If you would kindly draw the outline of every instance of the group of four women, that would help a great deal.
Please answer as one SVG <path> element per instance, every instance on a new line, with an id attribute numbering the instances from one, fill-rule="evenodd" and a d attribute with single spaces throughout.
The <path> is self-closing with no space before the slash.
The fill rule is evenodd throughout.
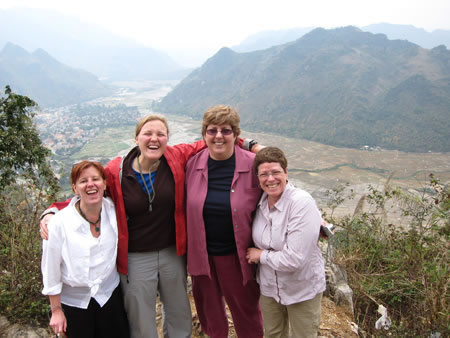
<path id="1" fill-rule="evenodd" d="M 287 183 L 287 160 L 279 148 L 268 147 L 254 154 L 261 146 L 240 138 L 239 115 L 229 106 L 218 105 L 205 112 L 202 125 L 203 140 L 190 144 L 168 145 L 169 128 L 165 118 L 158 115 L 147 116 L 137 124 L 135 138 L 137 146 L 124 157 L 115 158 L 104 168 L 96 162 L 83 161 L 73 166 L 71 179 L 76 198 L 50 206 L 41 222 L 41 236 L 49 241 L 44 241 L 42 264 L 45 295 L 49 295 L 52 315 L 50 325 L 55 333 L 65 332 L 71 337 L 158 337 L 156 322 L 156 298 L 159 293 L 163 307 L 164 337 L 190 337 L 192 333 L 192 316 L 186 288 L 187 271 L 191 276 L 194 300 L 203 331 L 210 337 L 228 337 L 228 321 L 225 310 L 225 302 L 229 307 L 238 337 L 286 337 L 290 326 L 294 337 L 316 337 L 320 320 L 320 303 L 325 284 L 323 260 L 317 244 L 321 219 L 317 206 L 309 194 Z"/>

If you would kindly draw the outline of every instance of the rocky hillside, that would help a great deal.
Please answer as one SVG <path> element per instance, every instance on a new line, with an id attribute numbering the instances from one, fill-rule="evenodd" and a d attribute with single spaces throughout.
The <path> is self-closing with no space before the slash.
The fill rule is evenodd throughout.
<path id="1" fill-rule="evenodd" d="M 242 125 L 249 130 L 276 133 L 288 136 L 303 138 L 331 145 L 359 148 L 364 145 L 418 152 L 435 151 L 450 152 L 450 118 L 450 51 L 443 46 L 428 50 L 406 41 L 387 39 L 385 35 L 368 33 L 354 27 L 347 27 L 331 30 L 317 28 L 296 41 L 264 50 L 247 53 L 237 53 L 227 48 L 222 49 L 186 78 L 170 93 L 164 98 L 158 108 L 162 112 L 188 115 L 199 118 L 208 107 L 218 104 L 228 104 L 237 108 L 241 116 Z"/>

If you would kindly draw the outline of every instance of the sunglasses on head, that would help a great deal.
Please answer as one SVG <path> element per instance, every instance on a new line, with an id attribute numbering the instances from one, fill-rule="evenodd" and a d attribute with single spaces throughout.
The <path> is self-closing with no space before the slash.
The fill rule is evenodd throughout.
<path id="1" fill-rule="evenodd" d="M 222 135 L 227 136 L 232 134 L 233 132 L 233 130 L 231 129 L 225 128 L 221 130 L 219 130 L 214 128 L 212 129 L 207 129 L 206 132 L 208 135 L 213 136 L 217 135 L 218 132 L 221 132 Z"/>

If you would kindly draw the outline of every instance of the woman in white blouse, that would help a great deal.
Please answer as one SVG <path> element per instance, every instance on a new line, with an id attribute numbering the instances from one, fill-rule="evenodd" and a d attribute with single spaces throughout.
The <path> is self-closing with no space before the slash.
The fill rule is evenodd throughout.
<path id="1" fill-rule="evenodd" d="M 287 159 L 281 150 L 275 147 L 266 147 L 257 153 L 254 164 L 255 170 L 264 193 L 259 202 L 257 207 L 252 229 L 252 236 L 256 248 L 249 248 L 247 252 L 248 263 L 258 263 L 257 280 L 260 286 L 261 294 L 260 303 L 263 316 L 265 337 L 288 337 L 290 324 L 293 337 L 317 337 L 320 322 L 321 308 L 321 298 L 326 286 L 323 258 L 318 243 L 321 220 L 321 215 L 314 200 L 309 193 L 288 184 L 288 178 Z"/>
<path id="2" fill-rule="evenodd" d="M 119 275 L 116 268 L 116 263 L 118 236 L 117 225 L 114 205 L 110 199 L 103 197 L 106 186 L 106 175 L 100 162 L 82 161 L 72 168 L 71 176 L 72 188 L 76 195 L 71 201 L 69 206 L 54 216 L 50 222 L 52 230 L 47 241 L 43 241 L 42 269 L 44 289 L 42 293 L 49 296 L 51 311 L 50 325 L 56 334 L 65 333 L 70 337 L 129 337 L 129 331 L 119 283 Z"/>

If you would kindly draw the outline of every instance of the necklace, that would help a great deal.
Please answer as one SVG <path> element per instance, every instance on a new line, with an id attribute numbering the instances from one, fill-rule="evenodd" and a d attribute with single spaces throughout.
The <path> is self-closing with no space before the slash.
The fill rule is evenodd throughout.
<path id="1" fill-rule="evenodd" d="M 99 217 L 98 218 L 96 222 L 93 222 L 89 221 L 83 212 L 81 208 L 81 203 L 82 202 L 78 201 L 78 208 L 81 216 L 90 224 L 95 226 L 95 231 L 98 232 L 100 231 L 100 226 L 99 222 L 101 221 L 101 213 L 102 209 L 100 209 Z"/>
<path id="2" fill-rule="evenodd" d="M 159 165 L 160 161 L 161 160 L 159 160 L 152 164 L 150 168 L 149 169 L 149 179 L 152 190 L 152 194 L 150 192 L 145 181 L 144 175 L 143 175 L 140 164 L 139 159 L 139 154 L 136 158 L 139 171 L 142 180 L 145 188 L 147 192 L 149 200 L 149 212 L 152 212 L 152 203 L 155 197 L 156 193 L 153 184 L 151 176 L 151 172 L 153 168 Z"/>

